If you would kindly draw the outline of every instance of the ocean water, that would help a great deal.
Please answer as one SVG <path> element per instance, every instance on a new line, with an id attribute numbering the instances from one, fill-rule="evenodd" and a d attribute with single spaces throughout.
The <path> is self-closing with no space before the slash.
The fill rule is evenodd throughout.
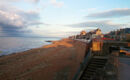
<path id="1" fill-rule="evenodd" d="M 48 42 L 45 41 L 50 40 L 60 40 L 60 38 L 53 38 L 39 37 L 0 37 L 0 56 L 5 55 L 12 54 L 13 53 L 25 51 L 30 49 L 35 48 L 41 47 L 45 45 L 52 44 Z"/>

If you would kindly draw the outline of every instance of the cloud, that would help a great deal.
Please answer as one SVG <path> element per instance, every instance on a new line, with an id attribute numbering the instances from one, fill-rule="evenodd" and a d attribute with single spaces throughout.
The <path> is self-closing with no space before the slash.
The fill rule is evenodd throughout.
<path id="1" fill-rule="evenodd" d="M 41 1 L 39 0 L 0 0 L 0 2 L 9 2 L 7 3 L 12 2 L 17 2 L 21 1 L 33 3 L 37 3 Z"/>
<path id="2" fill-rule="evenodd" d="M 39 12 L 35 11 L 25 11 L 15 7 L 16 6 L 8 5 L 7 7 L 7 4 L 0 4 L 0 33 L 1 31 L 0 35 L 3 34 L 5 34 L 7 36 L 16 36 L 20 35 L 18 36 L 24 35 L 24 33 L 28 33 L 29 35 L 29 31 L 31 34 L 31 31 L 30 30 L 26 30 L 27 27 L 30 27 L 36 25 L 34 26 L 39 25 L 43 23 L 39 21 L 40 19 Z"/>
<path id="3" fill-rule="evenodd" d="M 57 7 L 61 7 L 65 4 L 62 2 L 58 2 L 55 0 L 50 0 L 50 3 L 55 6 Z"/>
<path id="4" fill-rule="evenodd" d="M 33 3 L 37 3 L 41 1 L 39 0 L 23 0 L 25 1 L 32 2 Z"/>
<path id="5" fill-rule="evenodd" d="M 86 9 L 81 9 L 81 12 L 90 12 L 88 13 L 92 12 L 91 13 L 96 11 L 98 9 L 96 8 L 90 8 Z"/>
<path id="6" fill-rule="evenodd" d="M 76 27 L 87 27 L 85 28 L 90 27 L 95 28 L 96 27 L 102 29 L 105 34 L 105 32 L 109 32 L 109 31 L 117 29 L 123 26 L 126 26 L 126 24 L 121 24 L 113 23 L 113 22 L 109 20 L 106 20 L 102 21 L 90 21 L 76 24 L 67 25 L 67 26 Z"/>
<path id="7" fill-rule="evenodd" d="M 85 17 L 92 18 L 106 18 L 119 17 L 130 16 L 130 8 L 115 8 L 117 9 L 113 9 L 106 11 L 96 13 L 90 14 L 87 16 Z"/>
<path id="8" fill-rule="evenodd" d="M 41 36 L 45 36 L 48 37 L 46 36 L 53 37 L 65 37 L 78 34 L 81 30 L 84 30 L 84 28 L 78 28 L 80 27 L 74 28 L 76 27 L 71 27 L 62 25 L 58 25 L 52 24 L 51 25 L 47 25 L 39 26 L 38 28 L 34 27 L 33 30 L 33 32 Z M 42 27 L 47 27 L 45 28 Z"/>

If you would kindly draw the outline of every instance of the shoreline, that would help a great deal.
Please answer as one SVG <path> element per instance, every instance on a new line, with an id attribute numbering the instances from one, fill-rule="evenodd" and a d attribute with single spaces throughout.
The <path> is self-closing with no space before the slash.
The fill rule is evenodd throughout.
<path id="1" fill-rule="evenodd" d="M 5 80 L 9 79 L 10 80 L 18 79 L 23 80 L 29 79 L 36 80 L 62 80 L 65 78 L 69 79 L 67 80 L 72 80 L 72 79 L 77 71 L 79 67 L 81 62 L 83 61 L 85 53 L 86 48 L 86 44 L 82 42 L 69 39 L 64 39 L 56 41 L 55 42 L 54 40 L 52 44 L 46 45 L 39 48 L 37 48 L 26 51 L 13 54 L 1 57 L 0 58 L 0 79 Z M 60 77 L 61 76 L 63 77 Z"/>
<path id="2" fill-rule="evenodd" d="M 59 41 L 59 40 L 47 40 L 45 42 L 47 42 L 48 44 L 45 44 L 39 47 L 31 48 L 26 50 L 22 50 L 22 51 L 11 52 L 11 53 L 3 53 L 3 51 L 0 51 L 0 58 L 4 56 L 9 56 L 14 54 L 22 53 L 22 52 L 28 51 L 28 50 L 37 49 L 37 48 L 42 48 L 44 46 L 50 45 L 53 44 L 53 42 L 55 42 L 55 41 Z M 64 39 L 64 38 L 63 38 Z M 60 40 L 61 40 L 61 39 Z M 1 55 L 2 54 L 2 55 Z"/>

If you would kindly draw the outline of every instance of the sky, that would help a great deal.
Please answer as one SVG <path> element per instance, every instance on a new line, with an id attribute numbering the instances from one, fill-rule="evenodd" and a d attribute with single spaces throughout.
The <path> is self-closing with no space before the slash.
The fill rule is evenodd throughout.
<path id="1" fill-rule="evenodd" d="M 31 36 L 50 37 L 66 37 L 72 35 L 78 34 L 81 30 L 86 30 L 87 32 L 91 30 L 99 28 L 101 29 L 103 33 L 106 33 L 110 31 L 115 30 L 122 28 L 126 28 L 126 27 L 130 28 L 130 0 L 0 0 L 0 36 L 25 36 L 29 37 Z"/>

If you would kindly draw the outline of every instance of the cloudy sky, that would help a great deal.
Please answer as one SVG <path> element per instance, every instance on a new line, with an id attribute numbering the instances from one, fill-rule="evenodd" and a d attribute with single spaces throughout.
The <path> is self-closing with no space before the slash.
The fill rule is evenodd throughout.
<path id="1" fill-rule="evenodd" d="M 0 0 L 0 36 L 34 36 L 53 37 L 64 37 L 75 34 L 79 33 L 82 29 L 88 31 L 94 29 L 99 28 L 105 33 L 109 32 L 109 31 L 118 29 L 126 27 L 130 27 L 130 0 Z"/>

